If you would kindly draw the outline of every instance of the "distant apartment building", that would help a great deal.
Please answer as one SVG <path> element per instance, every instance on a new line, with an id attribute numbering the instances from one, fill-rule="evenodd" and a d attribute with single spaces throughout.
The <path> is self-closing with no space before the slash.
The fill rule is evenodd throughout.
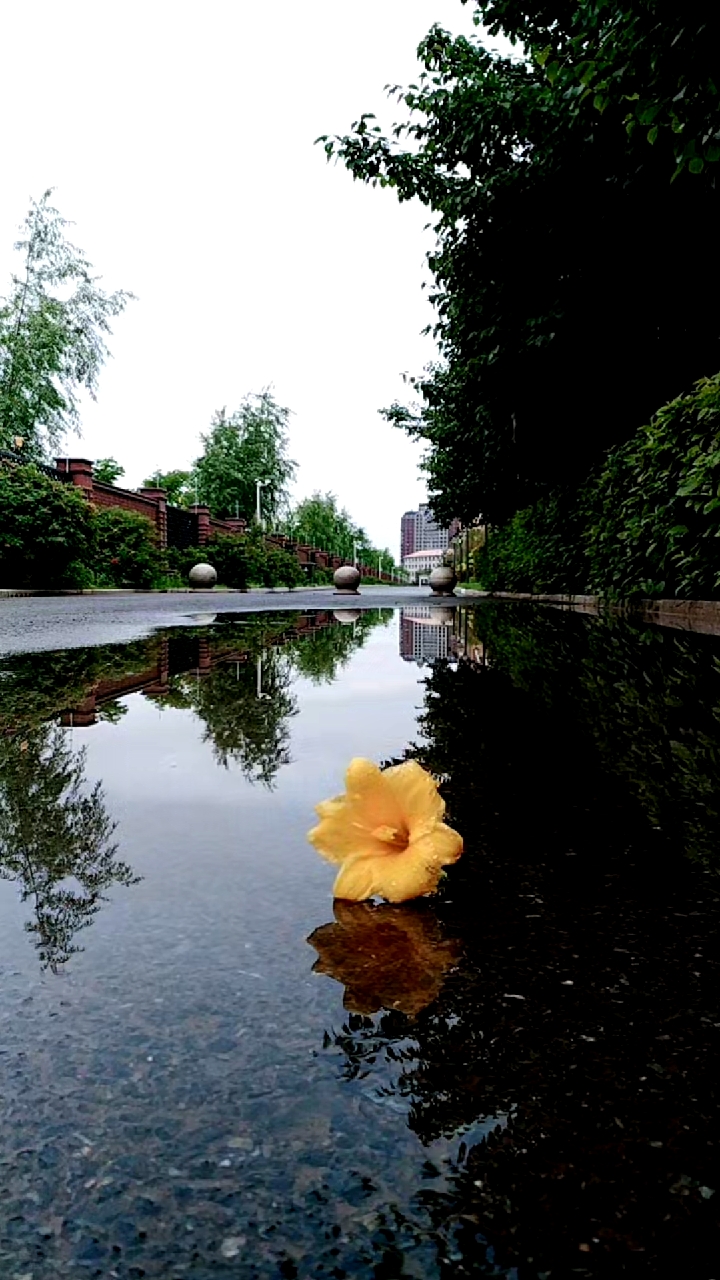
<path id="1" fill-rule="evenodd" d="M 401 519 L 401 562 L 404 563 L 405 557 L 421 551 L 445 550 L 459 527 L 459 522 L 454 521 L 450 528 L 443 527 L 436 523 L 431 514 L 429 504 L 421 504 L 416 511 L 406 512 Z"/>

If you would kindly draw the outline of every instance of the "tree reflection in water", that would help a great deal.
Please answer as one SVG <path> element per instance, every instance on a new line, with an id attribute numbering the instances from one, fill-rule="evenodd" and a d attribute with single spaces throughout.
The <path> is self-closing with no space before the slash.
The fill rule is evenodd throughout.
<path id="1" fill-rule="evenodd" d="M 720 780 L 708 763 L 720 758 L 720 683 L 716 641 L 642 631 L 618 624 L 488 608 L 479 612 L 472 643 L 483 661 L 437 662 L 427 677 L 420 743 L 410 753 L 442 780 L 449 821 L 465 837 L 466 851 L 427 910 L 435 914 L 439 936 L 462 937 L 462 952 L 428 1005 L 402 1013 L 379 967 L 374 987 L 372 934 L 367 944 L 371 962 L 342 955 L 341 946 L 364 947 L 361 930 L 336 934 L 320 965 L 348 986 L 347 1005 L 360 1011 L 325 1036 L 326 1049 L 341 1054 L 340 1076 L 395 1099 L 437 1171 L 417 1197 L 435 1233 L 439 1265 L 486 1275 L 515 1274 L 520 1277 L 714 1274 L 720 1250 L 720 1126 L 717 1104 L 720 1046 L 717 1015 L 720 912 L 717 873 L 707 864 L 711 835 L 716 831 Z M 682 856 L 701 854 L 706 869 Z"/>
<path id="2" fill-rule="evenodd" d="M 88 791 L 85 779 L 85 751 L 73 752 L 65 732 L 56 723 L 26 728 L 25 733 L 0 738 L 0 877 L 17 882 L 22 902 L 31 902 L 34 916 L 24 927 L 33 936 L 42 966 L 55 972 L 82 948 L 74 940 L 79 931 L 89 926 L 113 884 L 130 885 L 137 881 L 130 867 L 116 857 L 117 845 L 112 842 L 115 825 L 107 813 L 100 783 Z"/>
<path id="3" fill-rule="evenodd" d="M 317 684 L 330 683 L 358 649 L 362 647 L 373 628 L 388 623 L 392 610 L 371 610 L 352 627 L 326 622 L 304 635 L 284 635 L 282 627 L 262 619 L 221 626 L 207 638 L 207 667 L 201 672 L 186 672 L 170 678 L 168 692 L 154 696 L 160 704 L 191 709 L 204 724 L 203 739 L 211 745 L 217 760 L 222 766 L 237 765 L 248 781 L 272 787 L 279 769 L 290 762 L 290 720 L 297 714 L 298 702 L 292 686 L 299 675 Z M 287 617 L 284 621 L 285 630 L 292 629 Z"/>
<path id="4" fill-rule="evenodd" d="M 173 677 L 170 692 L 163 703 L 191 709 L 204 724 L 203 740 L 210 743 L 218 763 L 226 768 L 234 762 L 249 781 L 271 786 L 279 769 L 290 761 L 289 743 L 290 739 L 289 721 L 297 712 L 297 703 L 292 691 L 292 664 L 283 651 L 269 650 L 263 658 L 261 649 L 254 661 L 248 661 L 248 653 L 243 653 L 243 661 L 225 661 L 207 671 L 199 678 L 189 674 Z"/>
<path id="5" fill-rule="evenodd" d="M 160 704 L 191 709 L 204 724 L 204 735 L 221 765 L 237 764 L 248 780 L 271 786 L 279 769 L 289 761 L 289 722 L 298 709 L 291 682 L 299 674 L 318 684 L 332 679 L 374 627 L 390 620 L 391 610 L 370 611 L 351 630 L 321 614 L 298 621 L 299 615 L 244 616 L 236 623 L 121 645 L 45 653 L 12 655 L 0 661 L 0 877 L 17 882 L 22 901 L 32 903 L 33 919 L 27 923 L 43 966 L 57 972 L 80 947 L 74 939 L 89 926 L 113 884 L 132 885 L 137 880 L 131 868 L 119 858 L 101 784 L 89 789 L 85 782 L 85 751 L 74 752 L 56 717 L 69 724 L 118 723 L 128 708 L 118 697 L 141 689 Z"/>

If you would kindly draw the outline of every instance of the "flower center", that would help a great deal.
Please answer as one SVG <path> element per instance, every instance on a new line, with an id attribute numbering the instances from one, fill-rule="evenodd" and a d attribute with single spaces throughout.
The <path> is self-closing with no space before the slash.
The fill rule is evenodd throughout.
<path id="1" fill-rule="evenodd" d="M 372 833 L 373 837 L 391 847 L 391 850 L 401 852 L 407 848 L 409 839 L 409 832 L 405 827 L 395 828 L 388 825 L 381 825 L 374 829 Z"/>

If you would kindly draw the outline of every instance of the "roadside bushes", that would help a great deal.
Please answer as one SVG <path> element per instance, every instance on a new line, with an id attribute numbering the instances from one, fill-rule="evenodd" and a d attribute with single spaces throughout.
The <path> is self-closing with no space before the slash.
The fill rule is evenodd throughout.
<path id="1" fill-rule="evenodd" d="M 483 589 L 494 591 L 539 592 L 581 592 L 586 590 L 589 569 L 583 540 L 586 514 L 575 493 L 554 493 L 531 507 L 517 512 L 504 527 L 490 529 L 484 545 L 473 553 L 474 575 Z"/>
<path id="2" fill-rule="evenodd" d="M 146 589 L 171 585 L 186 585 L 189 568 L 200 562 L 209 562 L 216 568 L 220 584 L 245 590 L 248 586 L 296 586 L 326 572 L 312 566 L 307 579 L 295 556 L 254 529 L 244 535 L 214 534 L 206 547 L 160 550 L 154 523 L 144 515 L 117 507 L 94 506 L 72 485 L 53 478 L 37 466 L 0 462 L 0 588 L 29 587 L 48 589 L 101 587 Z"/>
<path id="3" fill-rule="evenodd" d="M 96 586 L 150 589 L 163 578 L 165 571 L 164 559 L 157 542 L 154 525 L 148 518 L 138 513 L 117 508 L 95 509 L 92 520 L 92 547 L 91 568 Z"/>
<path id="4" fill-rule="evenodd" d="M 605 594 L 620 597 L 639 595 L 707 599 L 720 597 L 720 374 L 700 380 L 690 393 L 667 404 L 627 444 L 611 452 L 589 491 L 586 542 L 592 588 Z"/>
<path id="5" fill-rule="evenodd" d="M 251 586 L 296 586 L 306 581 L 302 569 L 292 554 L 268 541 L 262 534 L 253 530 L 244 535 L 213 534 L 208 544 L 201 548 L 170 549 L 168 553 L 168 563 L 179 584 L 186 585 L 189 571 L 193 565 L 202 562 L 211 564 L 217 570 L 219 583 L 225 586 L 244 590 Z"/>
<path id="6" fill-rule="evenodd" d="M 33 465 L 20 466 L 0 464 L 0 587 L 28 587 L 52 589 L 104 586 L 150 587 L 162 579 L 164 572 L 163 558 L 157 543 L 153 524 L 144 516 L 120 509 L 95 509 L 74 486 L 53 479 Z"/>
<path id="7" fill-rule="evenodd" d="M 93 539 L 91 507 L 73 486 L 52 480 L 35 466 L 8 466 L 0 464 L 0 587 L 46 587 L 75 586 L 86 575 Z"/>
<path id="8" fill-rule="evenodd" d="M 477 560 L 477 580 L 484 589 L 541 592 L 591 592 L 618 599 L 646 596 L 706 599 L 720 598 L 720 376 L 701 379 L 690 393 L 668 403 L 624 445 L 609 452 L 603 464 L 575 494 L 557 493 L 514 515 L 504 527 L 490 530 L 487 546 Z"/>

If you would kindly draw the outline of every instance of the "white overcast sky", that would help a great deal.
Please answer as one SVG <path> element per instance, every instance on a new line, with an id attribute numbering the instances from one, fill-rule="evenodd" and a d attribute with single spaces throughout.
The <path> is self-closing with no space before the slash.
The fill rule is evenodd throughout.
<path id="1" fill-rule="evenodd" d="M 417 76 L 416 45 L 435 20 L 453 31 L 472 31 L 470 7 L 457 0 L 311 0 L 209 0 L 195 5 L 164 0 L 5 0 L 0 18 L 0 96 L 3 127 L 3 197 L 0 209 L 0 293 L 13 267 L 12 244 L 31 197 L 55 186 L 54 202 L 75 225 L 70 237 L 85 250 L 107 289 L 127 288 L 138 296 L 116 323 L 97 403 L 84 407 L 82 440 L 68 438 L 67 452 L 92 458 L 113 455 L 126 469 L 125 483 L 134 488 L 156 468 L 187 467 L 199 453 L 199 436 L 218 407 L 234 408 L 245 394 L 272 383 L 278 401 L 293 410 L 290 454 L 299 462 L 295 498 L 319 489 L 333 491 L 376 542 L 397 552 L 400 514 L 425 498 L 418 447 L 379 418 L 378 409 L 405 395 L 402 371 L 419 372 L 435 350 L 421 331 L 431 317 L 421 286 L 429 238 L 426 209 L 400 204 L 391 192 L 357 185 L 341 166 L 329 166 L 314 139 L 321 133 L 345 132 L 362 111 L 374 111 L 387 126 L 396 116 L 382 89 L 389 82 L 406 84 Z"/>

